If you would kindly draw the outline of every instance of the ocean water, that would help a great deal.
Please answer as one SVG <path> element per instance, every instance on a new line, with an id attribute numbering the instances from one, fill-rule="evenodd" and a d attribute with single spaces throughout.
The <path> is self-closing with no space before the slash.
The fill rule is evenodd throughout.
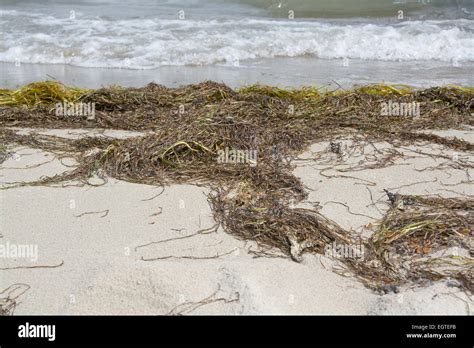
<path id="1" fill-rule="evenodd" d="M 0 0 L 0 62 L 14 64 L 17 68 L 22 64 L 63 65 L 75 67 L 138 70 L 154 70 L 166 67 L 189 67 L 218 66 L 243 68 L 262 61 L 280 61 L 291 62 L 291 57 L 308 62 L 314 60 L 367 62 L 368 70 L 373 62 L 401 63 L 400 68 L 418 63 L 446 68 L 474 66 L 474 0 L 251 0 Z"/>

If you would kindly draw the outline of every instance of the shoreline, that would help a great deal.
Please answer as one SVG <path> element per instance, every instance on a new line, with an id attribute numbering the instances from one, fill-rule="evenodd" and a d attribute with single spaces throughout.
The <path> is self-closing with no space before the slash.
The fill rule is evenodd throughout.
<path id="1" fill-rule="evenodd" d="M 13 63 L 0 63 L 1 76 L 0 87 L 14 89 L 22 85 L 33 82 L 55 79 L 65 84 L 82 88 L 98 88 L 113 85 L 120 85 L 126 87 L 141 87 L 151 82 L 171 87 L 200 83 L 207 80 L 221 82 L 233 88 L 256 84 L 269 85 L 284 88 L 299 88 L 305 86 L 316 86 L 329 89 L 350 88 L 355 86 L 375 83 L 402 84 L 420 88 L 450 85 L 470 86 L 473 82 L 471 76 L 474 69 L 474 63 L 461 63 L 451 66 L 444 62 L 423 61 L 397 62 L 350 60 L 328 60 L 300 57 L 291 57 L 239 62 L 239 66 L 210 65 L 206 66 L 168 66 L 147 70 L 134 70 L 110 68 L 92 68 L 63 65 L 24 64 L 17 66 Z"/>

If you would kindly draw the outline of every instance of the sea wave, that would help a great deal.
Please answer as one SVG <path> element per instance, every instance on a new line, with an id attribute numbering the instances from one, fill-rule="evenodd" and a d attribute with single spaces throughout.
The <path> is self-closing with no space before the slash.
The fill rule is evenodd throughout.
<path id="1" fill-rule="evenodd" d="M 6 28 L 0 48 L 0 61 L 49 64 L 66 64 L 85 67 L 147 69 L 166 66 L 228 64 L 238 65 L 250 59 L 305 56 L 326 59 L 351 59 L 397 61 L 433 60 L 447 62 L 474 62 L 474 22 L 465 19 L 434 21 L 406 21 L 394 24 L 372 24 L 364 22 L 342 22 L 257 19 L 194 20 L 190 19 L 179 20 L 154 18 L 114 20 L 100 17 L 90 18 L 61 18 L 17 11 L 0 11 L 0 24 Z"/>
<path id="2" fill-rule="evenodd" d="M 325 17 L 367 17 L 392 16 L 400 10 L 415 15 L 432 18 L 441 15 L 445 18 L 472 18 L 474 7 L 474 2 L 471 0 L 356 0 L 283 0 L 240 0 L 240 2 L 269 10 L 275 15 L 286 16 L 288 11 L 292 10 L 300 17 L 314 17 L 318 18 Z M 237 0 L 228 0 L 232 2 Z"/>

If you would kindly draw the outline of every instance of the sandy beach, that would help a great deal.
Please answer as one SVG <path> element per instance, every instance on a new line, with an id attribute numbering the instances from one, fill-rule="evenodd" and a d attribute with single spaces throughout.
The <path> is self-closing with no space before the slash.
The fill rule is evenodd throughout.
<path id="1" fill-rule="evenodd" d="M 255 243 L 238 240 L 221 230 L 203 235 L 193 235 L 197 230 L 214 226 L 205 188 L 188 185 L 174 185 L 162 188 L 109 179 L 105 185 L 98 187 L 21 187 L 1 191 L 1 243 L 38 245 L 38 260 L 34 262 L 27 258 L 2 259 L 2 268 L 15 268 L 1 271 L 0 288 L 4 289 L 14 284 L 26 284 L 30 287 L 19 299 L 14 314 L 324 314 L 449 314 L 455 315 L 472 314 L 472 299 L 463 291 L 444 282 L 425 287 L 406 288 L 397 293 L 378 294 L 366 288 L 353 277 L 344 277 L 331 271 L 334 261 L 322 255 L 305 255 L 302 264 L 286 258 L 254 258 Z M 462 170 L 420 172 L 416 170 L 435 165 L 437 160 L 411 152 L 414 148 L 405 150 L 407 158 L 388 168 L 343 173 L 357 178 L 333 178 L 321 175 L 321 167 L 304 161 L 327 148 L 328 143 L 316 143 L 301 156 L 294 172 L 310 190 L 309 200 L 302 204 L 319 206 L 321 213 L 346 228 L 363 232 L 364 226 L 379 219 L 388 206 L 383 187 L 411 194 L 438 194 L 444 197 L 474 194 L 471 184 L 465 183 L 466 175 Z M 53 154 L 21 146 L 2 165 L 2 184 L 21 181 L 31 181 L 68 170 Z M 96 134 L 96 130 L 33 130 L 38 132 L 72 138 Z M 465 130 L 440 133 L 473 142 L 474 132 Z M 137 136 L 134 132 L 106 131 L 107 136 L 124 137 Z M 472 159 L 472 154 L 458 153 L 459 157 Z M 341 168 L 359 158 L 355 157 L 341 164 Z M 27 135 L 32 129 L 16 129 Z M 62 159 L 64 164 L 71 165 L 73 160 Z M 321 162 L 326 164 L 335 158 L 325 158 Z"/>

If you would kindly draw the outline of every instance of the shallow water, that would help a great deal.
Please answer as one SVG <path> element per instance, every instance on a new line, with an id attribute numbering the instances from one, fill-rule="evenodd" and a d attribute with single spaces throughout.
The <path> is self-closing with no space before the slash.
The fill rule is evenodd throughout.
<path id="1" fill-rule="evenodd" d="M 328 60 L 304 58 L 284 58 L 250 61 L 238 67 L 217 65 L 197 66 L 165 66 L 150 70 L 142 70 L 95 68 L 86 68 L 64 65 L 23 64 L 18 67 L 11 63 L 0 63 L 0 70 L 4 71 L 0 79 L 0 86 L 7 88 L 16 88 L 28 83 L 42 80 L 55 79 L 67 84 L 85 88 L 97 88 L 114 84 L 135 87 L 142 87 L 151 81 L 171 87 L 211 80 L 225 83 L 234 88 L 257 83 L 285 87 L 319 86 L 330 89 L 349 88 L 357 84 L 361 85 L 382 82 L 398 84 L 405 84 L 417 87 L 426 87 L 453 84 L 472 86 L 473 64 L 454 67 L 446 67 L 440 62 L 394 62 L 350 60 L 346 63 L 342 60 Z"/>

